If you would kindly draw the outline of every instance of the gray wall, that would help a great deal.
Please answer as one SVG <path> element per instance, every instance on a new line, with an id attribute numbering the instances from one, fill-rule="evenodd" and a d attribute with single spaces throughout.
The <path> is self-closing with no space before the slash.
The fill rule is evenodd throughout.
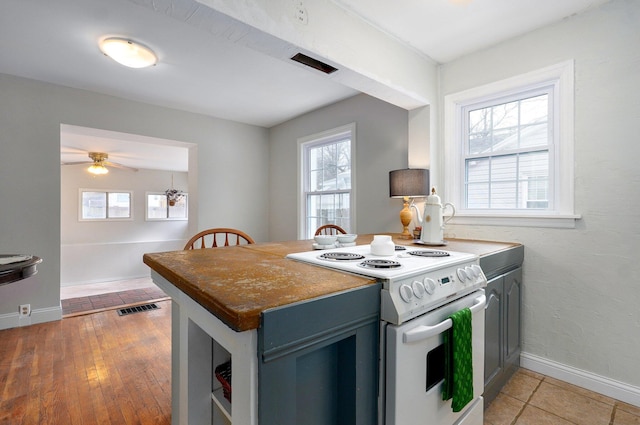
<path id="1" fill-rule="evenodd" d="M 34 254 L 44 258 L 38 275 L 20 282 L 0 287 L 0 329 L 19 325 L 17 317 L 18 304 L 30 303 L 33 311 L 30 321 L 34 323 L 54 319 L 60 315 L 61 210 L 60 125 L 67 124 L 163 138 L 197 144 L 198 202 L 196 206 L 199 218 L 198 228 L 217 226 L 241 227 L 259 241 L 267 240 L 268 174 L 268 133 L 266 129 L 210 117 L 132 102 L 117 98 L 0 74 L 0 199 L 0 252 Z"/>
<path id="2" fill-rule="evenodd" d="M 575 229 L 471 226 L 449 226 L 448 236 L 514 241 L 525 244 L 523 351 L 549 361 L 640 387 L 640 368 L 637 363 L 640 350 L 640 299 L 638 249 L 640 241 L 640 200 L 638 196 L 640 147 L 638 132 L 640 109 L 640 2 L 620 0 L 606 4 L 595 10 L 444 65 L 441 71 L 442 96 L 571 59 L 575 59 L 575 211 L 583 216 Z"/>
<path id="3" fill-rule="evenodd" d="M 271 197 L 269 213 L 269 237 L 272 241 L 297 239 L 297 139 L 355 122 L 356 126 L 356 225 L 354 231 L 360 234 L 382 232 L 402 232 L 399 213 L 402 208 L 401 200 L 389 198 L 388 172 L 395 169 L 407 168 L 408 112 L 402 109 L 364 94 L 361 94 L 271 128 L 270 133 L 270 159 L 269 190 Z"/>

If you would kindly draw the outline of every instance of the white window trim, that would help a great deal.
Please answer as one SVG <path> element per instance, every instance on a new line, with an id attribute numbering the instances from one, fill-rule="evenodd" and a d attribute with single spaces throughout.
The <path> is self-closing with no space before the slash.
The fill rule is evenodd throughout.
<path id="1" fill-rule="evenodd" d="M 79 188 L 78 197 L 78 221 L 83 222 L 109 222 L 134 221 L 134 192 L 131 190 L 107 189 L 99 189 L 83 188 Z M 93 192 L 114 193 L 129 193 L 130 197 L 130 216 L 118 218 L 119 217 L 95 218 L 83 218 L 82 213 L 82 192 Z"/>
<path id="2" fill-rule="evenodd" d="M 574 211 L 574 61 L 570 60 L 525 74 L 445 96 L 444 101 L 444 159 L 445 193 L 452 203 L 459 206 L 451 224 L 574 228 L 576 219 L 580 218 Z M 460 160 L 463 151 L 461 112 L 464 105 L 482 100 L 491 96 L 505 96 L 517 93 L 526 88 L 554 85 L 554 119 L 557 124 L 554 135 L 555 139 L 554 184 L 552 191 L 554 195 L 554 211 L 516 211 L 502 212 L 494 210 L 480 211 L 465 210 L 463 196 L 464 169 Z"/>
<path id="3" fill-rule="evenodd" d="M 352 123 L 311 135 L 302 137 L 297 139 L 297 166 L 298 170 L 297 189 L 297 217 L 298 239 L 306 238 L 305 231 L 305 224 L 303 218 L 305 211 L 306 200 L 304 196 L 305 179 L 304 166 L 303 167 L 305 145 L 312 143 L 321 143 L 340 136 L 349 134 L 351 137 L 350 149 L 351 147 L 351 174 L 350 213 L 350 227 L 353 233 L 355 233 L 356 225 L 356 175 L 356 122 Z"/>

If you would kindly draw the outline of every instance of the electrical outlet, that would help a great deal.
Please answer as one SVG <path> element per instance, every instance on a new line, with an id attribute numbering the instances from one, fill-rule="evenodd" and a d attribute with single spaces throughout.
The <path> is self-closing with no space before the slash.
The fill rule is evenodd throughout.
<path id="1" fill-rule="evenodd" d="M 30 304 L 24 304 L 19 306 L 19 316 L 23 317 L 25 316 L 29 316 L 31 313 L 31 309 Z"/>
<path id="2" fill-rule="evenodd" d="M 298 1 L 296 5 L 295 3 L 294 9 L 295 7 L 295 13 L 294 13 L 296 21 L 300 24 L 306 25 L 308 22 L 308 17 L 306 8 L 304 5 L 303 1 Z"/>

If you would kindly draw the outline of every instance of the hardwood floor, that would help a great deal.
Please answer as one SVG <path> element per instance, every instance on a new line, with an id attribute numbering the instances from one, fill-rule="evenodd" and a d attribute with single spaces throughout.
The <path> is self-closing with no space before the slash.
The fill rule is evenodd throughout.
<path id="1" fill-rule="evenodd" d="M 171 301 L 158 302 L 160 309 L 119 317 L 116 310 L 63 319 L 59 321 L 0 331 L 0 425 L 70 424 L 171 424 Z"/>

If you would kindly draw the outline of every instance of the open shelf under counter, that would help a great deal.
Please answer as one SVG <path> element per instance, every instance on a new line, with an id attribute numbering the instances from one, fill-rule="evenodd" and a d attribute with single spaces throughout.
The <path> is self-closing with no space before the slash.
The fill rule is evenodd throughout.
<path id="1" fill-rule="evenodd" d="M 211 394 L 212 400 L 219 411 L 224 417 L 228 423 L 232 423 L 231 410 L 231 404 L 224 396 L 222 388 L 216 388 Z"/>
<path id="2" fill-rule="evenodd" d="M 257 330 L 253 329 L 240 332 L 235 331 L 156 272 L 152 270 L 152 279 L 172 300 L 172 391 L 172 424 L 176 425 L 209 423 L 216 425 L 241 424 L 254 425 L 258 424 L 257 389 L 258 366 L 257 351 Z M 215 366 L 231 358 L 233 373 L 233 404 L 225 399 L 220 384 L 217 380 L 214 372 Z M 209 393 L 208 397 L 201 396 Z"/>

